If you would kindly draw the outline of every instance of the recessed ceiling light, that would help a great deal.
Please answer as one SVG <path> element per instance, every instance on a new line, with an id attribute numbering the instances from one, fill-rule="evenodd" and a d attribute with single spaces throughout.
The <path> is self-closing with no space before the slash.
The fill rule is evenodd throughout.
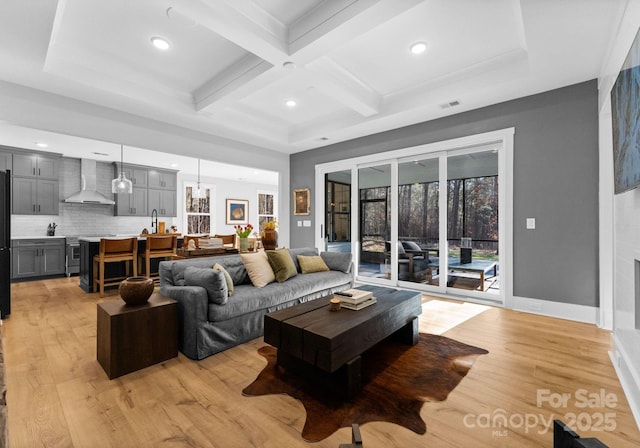
<path id="1" fill-rule="evenodd" d="M 47 148 L 48 146 L 48 144 L 43 142 L 35 142 L 35 145 L 38 147 L 43 148 Z"/>
<path id="2" fill-rule="evenodd" d="M 296 64 L 294 62 L 288 61 L 283 63 L 283 68 L 290 70 L 294 69 L 296 68 Z"/>
<path id="3" fill-rule="evenodd" d="M 169 165 L 173 168 L 178 167 L 178 164 L 176 163 L 172 163 Z"/>
<path id="4" fill-rule="evenodd" d="M 167 50 L 171 47 L 168 41 L 160 37 L 152 37 L 151 39 L 151 43 L 157 48 L 161 50 Z"/>
<path id="5" fill-rule="evenodd" d="M 410 47 L 410 51 L 414 54 L 420 54 L 425 52 L 427 48 L 427 43 L 422 41 L 421 42 L 417 42 L 411 45 Z"/>
<path id="6" fill-rule="evenodd" d="M 284 102 L 287 107 L 292 108 L 296 106 L 297 104 L 297 102 L 293 99 L 286 99 L 285 102 Z"/>

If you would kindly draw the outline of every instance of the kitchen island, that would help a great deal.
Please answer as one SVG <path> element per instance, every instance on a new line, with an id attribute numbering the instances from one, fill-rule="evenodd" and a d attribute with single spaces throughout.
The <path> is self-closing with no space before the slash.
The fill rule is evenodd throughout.
<path id="1" fill-rule="evenodd" d="M 80 249 L 80 269 L 79 276 L 81 289 L 87 293 L 93 293 L 93 257 L 99 253 L 100 239 L 105 238 L 117 239 L 115 238 L 130 238 L 136 236 L 138 239 L 138 254 L 144 253 L 146 246 L 146 237 L 137 235 L 106 235 L 95 237 L 79 237 Z M 105 267 L 105 277 L 125 277 L 125 267 L 124 263 L 108 263 Z M 161 259 L 151 259 L 151 271 L 157 271 Z M 182 246 L 183 239 L 180 235 L 178 238 L 178 247 Z M 139 266 L 137 271 L 140 272 Z"/>

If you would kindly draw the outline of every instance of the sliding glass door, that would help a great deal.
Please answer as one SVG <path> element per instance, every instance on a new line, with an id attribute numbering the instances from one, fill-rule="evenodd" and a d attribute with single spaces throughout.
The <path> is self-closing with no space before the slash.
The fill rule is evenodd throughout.
<path id="1" fill-rule="evenodd" d="M 319 228 L 323 246 L 328 250 L 341 244 L 349 247 L 354 256 L 357 281 L 410 288 L 430 292 L 502 302 L 512 294 L 510 261 L 512 257 L 511 241 L 512 231 L 507 224 L 512 221 L 512 211 L 509 206 L 512 196 L 512 174 L 507 168 L 512 163 L 513 129 L 488 134 L 386 153 L 383 160 L 379 154 L 328 164 L 319 170 L 323 182 L 320 195 L 323 223 Z"/>
<path id="2" fill-rule="evenodd" d="M 397 264 L 398 268 L 398 280 L 422 284 L 439 286 L 438 264 L 440 243 L 439 172 L 439 158 L 435 157 L 430 158 L 420 157 L 405 161 L 401 161 L 398 165 L 398 238 L 396 246 L 398 254 Z"/>
<path id="3" fill-rule="evenodd" d="M 496 147 L 487 150 L 473 151 L 447 157 L 447 236 L 448 252 L 447 287 L 458 290 L 488 292 L 495 295 L 499 294 L 499 273 L 500 269 L 499 250 L 499 190 L 498 151 Z"/>
<path id="4" fill-rule="evenodd" d="M 324 229 L 326 229 L 325 236 L 325 246 L 324 250 L 334 252 L 351 252 L 351 170 L 329 172 L 325 176 L 325 221 Z"/>
<path id="5" fill-rule="evenodd" d="M 390 250 L 391 232 L 391 211 L 392 201 L 390 193 L 391 179 L 391 165 L 386 164 L 361 167 L 358 170 L 358 190 L 359 216 L 359 258 L 358 273 L 370 279 L 377 280 L 391 279 L 391 254 Z"/>

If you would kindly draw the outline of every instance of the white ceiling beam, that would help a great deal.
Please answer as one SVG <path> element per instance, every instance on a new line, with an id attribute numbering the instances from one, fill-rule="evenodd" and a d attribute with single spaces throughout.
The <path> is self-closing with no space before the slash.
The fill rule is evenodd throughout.
<path id="1" fill-rule="evenodd" d="M 344 68 L 328 57 L 324 56 L 307 65 L 306 68 L 314 80 L 316 87 L 328 96 L 366 117 L 378 114 L 382 96 Z"/>
<path id="2" fill-rule="evenodd" d="M 326 54 L 349 41 L 403 13 L 422 2 L 424 0 L 326 0 L 311 13 L 305 15 L 289 27 L 289 52 L 297 63 L 304 64 Z"/>
<path id="3" fill-rule="evenodd" d="M 216 103 L 218 107 L 226 107 L 234 101 L 242 98 L 252 91 L 246 89 L 252 89 L 263 86 L 279 78 L 275 77 L 275 73 L 269 73 L 269 70 L 274 67 L 269 63 L 250 53 L 215 77 L 209 80 L 193 92 L 193 102 L 197 111 L 203 110 Z"/>
<path id="4" fill-rule="evenodd" d="M 193 92 L 194 104 L 197 111 L 222 109 L 279 79 L 283 62 L 290 60 L 302 67 L 309 61 L 317 87 L 327 95 L 366 117 L 378 114 L 381 97 L 363 82 L 331 60 L 324 57 L 326 53 L 418 4 L 422 0 L 331 0 L 324 2 L 310 13 L 305 15 L 288 30 L 249 0 L 234 2 L 230 0 L 183 0 L 175 5 L 178 11 L 249 51 L 251 54 Z M 290 51 L 285 41 L 280 40 L 289 33 L 293 40 Z M 300 49 L 296 54 L 288 55 L 295 49 Z"/>
<path id="5" fill-rule="evenodd" d="M 177 12 L 186 16 L 223 37 L 273 65 L 280 65 L 288 59 L 287 30 L 278 20 L 272 17 L 249 0 L 182 0 L 173 4 Z"/>

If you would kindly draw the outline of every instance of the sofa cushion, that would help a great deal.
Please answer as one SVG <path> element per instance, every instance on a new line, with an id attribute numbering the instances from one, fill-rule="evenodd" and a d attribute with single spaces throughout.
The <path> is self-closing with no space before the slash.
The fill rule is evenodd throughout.
<path id="1" fill-rule="evenodd" d="M 263 250 L 255 253 L 239 254 L 242 260 L 253 285 L 257 288 L 261 288 L 276 280 L 275 276 L 265 252 Z"/>
<path id="2" fill-rule="evenodd" d="M 324 261 L 321 256 L 308 256 L 298 255 L 297 259 L 300 266 L 301 271 L 303 274 L 310 273 L 318 272 L 329 271 L 329 268 Z"/>
<path id="3" fill-rule="evenodd" d="M 289 249 L 291 257 L 298 272 L 302 272 L 301 271 L 297 258 L 298 255 L 309 256 L 315 256 L 319 255 L 317 249 L 312 247 L 307 247 L 303 248 L 293 248 Z"/>
<path id="4" fill-rule="evenodd" d="M 218 263 L 215 263 L 213 267 L 214 270 L 216 270 L 220 271 L 224 275 L 227 286 L 228 292 L 229 297 L 233 294 L 234 288 L 233 281 L 230 275 L 224 267 Z"/>
<path id="5" fill-rule="evenodd" d="M 323 252 L 320 254 L 326 265 L 332 270 L 340 271 L 345 273 L 349 273 L 351 269 L 351 259 L 352 261 L 351 253 L 345 252 Z"/>
<path id="6" fill-rule="evenodd" d="M 207 295 L 210 303 L 214 303 L 218 305 L 223 305 L 227 303 L 228 295 L 227 283 L 222 272 L 214 269 L 200 268 L 192 266 L 188 266 L 184 272 L 184 280 L 186 286 L 201 286 L 207 291 Z"/>
<path id="7" fill-rule="evenodd" d="M 286 247 L 278 250 L 270 250 L 266 251 L 267 257 L 277 281 L 281 283 L 294 276 L 297 275 L 297 270 L 289 251 Z"/>
<path id="8" fill-rule="evenodd" d="M 224 306 L 208 305 L 208 321 L 213 322 L 226 320 L 260 310 L 272 311 L 283 308 L 292 301 L 299 303 L 344 289 L 350 286 L 352 280 L 351 276 L 338 271 L 328 271 L 324 272 L 297 275 L 282 283 L 273 282 L 260 289 L 256 288 L 251 285 L 241 285 L 236 287 L 233 298 Z"/>

